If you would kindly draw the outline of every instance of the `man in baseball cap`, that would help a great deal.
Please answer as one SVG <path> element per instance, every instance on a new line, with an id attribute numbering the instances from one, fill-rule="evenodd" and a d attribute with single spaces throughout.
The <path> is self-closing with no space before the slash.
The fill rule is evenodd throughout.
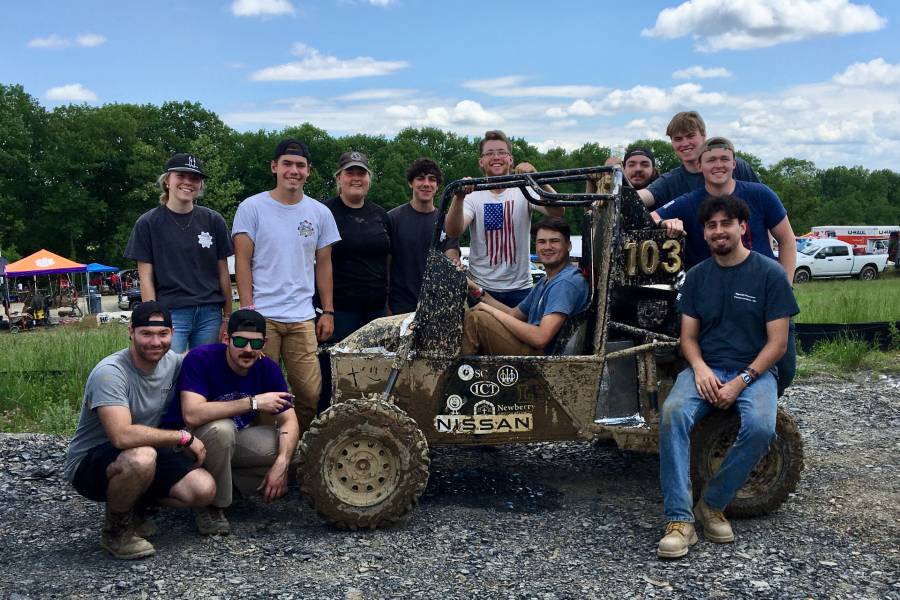
<path id="1" fill-rule="evenodd" d="M 223 342 L 194 348 L 185 357 L 177 386 L 177 395 L 169 409 L 165 422 L 175 427 L 190 427 L 207 448 L 206 468 L 216 481 L 216 494 L 210 506 L 195 509 L 195 521 L 199 532 L 205 535 L 230 534 L 230 526 L 223 511 L 231 505 L 234 485 L 246 495 L 258 489 L 268 503 L 286 494 L 290 462 L 294 457 L 299 437 L 299 427 L 293 403 L 279 365 L 262 353 L 266 343 L 267 320 L 255 310 L 241 309 L 231 315 Z"/>
<path id="2" fill-rule="evenodd" d="M 161 303 L 151 301 L 140 304 L 132 313 L 129 347 L 104 358 L 91 372 L 85 385 L 84 400 L 78 425 L 68 450 L 64 475 L 79 493 L 89 499 L 106 503 L 105 523 L 101 532 L 101 546 L 118 559 L 141 559 L 155 553 L 154 546 L 144 538 L 152 534 L 154 527 L 135 509 L 150 500 L 177 507 L 197 507 L 209 504 L 215 493 L 215 482 L 208 472 L 198 468 L 207 456 L 204 444 L 185 429 L 171 430 L 159 428 L 161 415 L 165 412 L 182 360 L 180 355 L 170 350 L 172 335 L 172 316 Z"/>
<path id="3" fill-rule="evenodd" d="M 235 249 L 235 271 L 241 308 L 254 309 L 266 319 L 266 353 L 276 364 L 283 359 L 292 392 L 297 396 L 296 408 L 301 427 L 307 427 L 314 417 L 321 385 L 321 375 L 316 354 L 318 342 L 330 338 L 334 328 L 331 246 L 341 238 L 332 213 L 319 201 L 305 195 L 303 188 L 312 168 L 307 144 L 288 137 L 277 144 L 269 167 L 275 178 L 275 188 L 250 197 L 241 202 L 235 215 L 232 232 Z M 312 299 L 316 290 L 325 314 L 316 322 Z M 252 260 L 257 254 L 265 259 Z"/>
<path id="4" fill-rule="evenodd" d="M 637 146 L 632 146 L 627 150 L 623 160 L 623 170 L 625 175 L 629 181 L 636 190 L 640 190 L 645 188 L 655 180 L 659 175 L 656 165 L 654 154 L 650 148 Z"/>

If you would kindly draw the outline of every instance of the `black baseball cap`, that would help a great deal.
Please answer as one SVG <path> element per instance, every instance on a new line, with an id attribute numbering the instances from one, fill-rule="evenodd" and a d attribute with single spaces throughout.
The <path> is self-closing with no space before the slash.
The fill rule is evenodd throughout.
<path id="1" fill-rule="evenodd" d="M 207 178 L 202 168 L 202 162 L 196 157 L 190 154 L 184 153 L 177 153 L 170 158 L 166 165 L 166 172 L 188 172 L 196 174 L 203 178 Z"/>
<path id="2" fill-rule="evenodd" d="M 295 155 L 304 157 L 311 162 L 311 157 L 307 145 L 301 141 L 292 138 L 288 138 L 280 141 L 275 149 L 272 160 L 277 161 L 282 155 Z"/>
<path id="3" fill-rule="evenodd" d="M 366 155 L 357 151 L 350 151 L 342 154 L 340 158 L 338 168 L 334 175 L 336 176 L 344 169 L 352 167 L 360 167 L 366 170 L 371 175 L 371 170 L 368 165 L 368 160 Z"/>
<path id="4" fill-rule="evenodd" d="M 229 336 L 238 331 L 247 332 L 257 332 L 266 335 L 266 319 L 258 312 L 251 309 L 242 309 L 234 311 L 229 319 L 227 329 Z"/>
<path id="5" fill-rule="evenodd" d="M 131 315 L 131 324 L 132 328 L 144 327 L 147 326 L 173 328 L 172 319 L 170 311 L 160 303 L 156 301 L 149 301 L 147 302 L 142 302 L 135 307 Z M 151 317 L 155 314 L 161 314 L 163 318 L 157 317 Z"/>
<path id="6" fill-rule="evenodd" d="M 631 157 L 636 155 L 640 155 L 645 156 L 650 159 L 655 168 L 655 157 L 651 149 L 644 147 L 637 146 L 628 150 L 625 155 L 623 161 L 623 165 Z"/>

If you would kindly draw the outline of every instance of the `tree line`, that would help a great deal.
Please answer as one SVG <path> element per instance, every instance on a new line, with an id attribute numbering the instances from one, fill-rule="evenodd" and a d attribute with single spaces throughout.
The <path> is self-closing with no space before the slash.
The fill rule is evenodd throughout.
<path id="1" fill-rule="evenodd" d="M 208 179 L 201 203 L 222 213 L 229 225 L 240 200 L 274 185 L 268 162 L 279 138 L 298 137 L 310 146 L 313 169 L 304 191 L 321 201 L 334 195 L 333 173 L 341 153 L 354 149 L 368 155 L 374 176 L 368 199 L 388 209 L 409 201 L 410 195 L 404 173 L 410 162 L 423 155 L 432 158 L 443 168 L 446 182 L 466 176 L 479 176 L 477 140 L 432 128 L 402 130 L 392 138 L 359 134 L 335 137 L 309 123 L 276 131 L 237 132 L 197 102 L 166 102 L 160 106 L 145 104 L 67 105 L 49 111 L 19 85 L 0 85 L 0 253 L 12 261 L 43 247 L 77 261 L 130 266 L 121 256 L 133 224 L 139 215 L 157 205 L 159 192 L 155 182 L 168 158 L 176 152 L 191 152 L 203 160 Z M 752 154 L 740 153 L 757 171 L 762 181 L 779 193 L 798 235 L 819 224 L 895 224 L 900 222 L 900 174 L 887 169 L 871 171 L 860 166 L 819 169 L 810 161 L 787 157 L 768 167 Z M 539 170 L 561 169 L 603 164 L 611 150 L 592 142 L 572 151 L 555 148 L 542 153 L 522 139 L 513 139 L 515 161 L 529 160 Z M 680 164 L 667 140 L 638 140 L 653 149 L 662 173 Z M 576 233 L 581 229 L 577 211 L 567 211 Z"/>

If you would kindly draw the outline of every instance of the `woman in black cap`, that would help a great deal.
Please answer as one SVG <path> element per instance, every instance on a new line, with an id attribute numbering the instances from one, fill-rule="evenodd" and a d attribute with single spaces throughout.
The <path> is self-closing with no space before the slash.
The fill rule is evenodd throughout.
<path id="1" fill-rule="evenodd" d="M 178 153 L 167 162 L 165 171 L 158 179 L 160 190 L 159 206 L 143 214 L 136 222 L 125 250 L 125 257 L 137 261 L 142 301 L 157 300 L 171 311 L 174 328 L 171 348 L 180 354 L 197 345 L 214 343 L 222 339 L 222 330 L 232 311 L 231 284 L 227 260 L 233 253 L 230 236 L 223 217 L 216 211 L 196 205 L 196 200 L 203 194 L 205 176 L 199 159 L 190 154 Z"/>

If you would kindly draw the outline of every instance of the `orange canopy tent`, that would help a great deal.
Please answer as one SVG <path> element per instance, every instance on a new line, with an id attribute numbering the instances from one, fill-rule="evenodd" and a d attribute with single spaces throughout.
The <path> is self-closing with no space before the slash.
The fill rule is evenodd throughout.
<path id="1" fill-rule="evenodd" d="M 41 249 L 33 254 L 13 263 L 7 264 L 4 270 L 7 277 L 15 277 L 45 275 L 61 273 L 86 272 L 86 265 L 75 262 L 55 254 L 45 249 Z"/>

